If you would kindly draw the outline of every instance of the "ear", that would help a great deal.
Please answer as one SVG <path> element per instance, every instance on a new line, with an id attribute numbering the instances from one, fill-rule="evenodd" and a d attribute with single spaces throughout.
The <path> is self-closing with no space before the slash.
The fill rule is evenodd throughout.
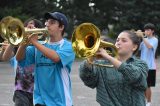
<path id="1" fill-rule="evenodd" d="M 62 30 L 63 32 L 64 28 L 64 25 L 62 25 L 61 27 L 60 25 L 60 30 Z"/>
<path id="2" fill-rule="evenodd" d="M 133 50 L 132 48 L 133 51 L 137 50 L 138 46 L 139 45 L 133 45 Z"/>

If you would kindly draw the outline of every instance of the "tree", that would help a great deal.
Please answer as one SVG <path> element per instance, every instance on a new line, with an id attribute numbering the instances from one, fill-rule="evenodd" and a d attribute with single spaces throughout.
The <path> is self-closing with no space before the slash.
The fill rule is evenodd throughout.
<path id="1" fill-rule="evenodd" d="M 156 25 L 158 30 L 160 27 L 159 23 L 160 21 L 160 1 L 158 0 L 105 0 L 54 0 L 5 0 L 1 0 L 0 8 L 0 12 L 1 12 L 0 18 L 2 18 L 9 15 L 14 16 L 19 18 L 23 21 L 31 17 L 34 17 L 40 19 L 44 22 L 44 18 L 43 16 L 45 12 L 52 11 L 59 11 L 65 13 L 69 19 L 69 27 L 67 31 L 70 36 L 71 39 L 71 35 L 75 27 L 76 26 L 84 22 L 90 22 L 96 25 L 101 31 L 105 30 L 109 30 L 108 25 L 113 25 L 113 34 L 113 38 L 116 38 L 117 34 L 121 31 L 127 29 L 136 29 L 134 30 L 140 29 L 142 30 L 144 24 L 150 22 Z M 159 33 L 159 30 L 156 31 Z"/>

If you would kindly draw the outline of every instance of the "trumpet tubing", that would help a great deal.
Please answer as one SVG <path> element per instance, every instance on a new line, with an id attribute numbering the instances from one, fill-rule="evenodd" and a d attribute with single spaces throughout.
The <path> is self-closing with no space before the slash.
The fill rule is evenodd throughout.
<path id="1" fill-rule="evenodd" d="M 33 29 L 25 28 L 25 33 L 38 33 L 36 32 L 43 33 L 47 33 L 47 29 L 45 28 L 37 28 Z"/>
<path id="2" fill-rule="evenodd" d="M 25 35 L 31 35 L 29 34 L 34 35 L 38 35 L 38 40 L 40 41 L 44 41 L 45 44 L 49 39 L 48 36 L 48 32 L 47 28 L 37 28 L 33 29 L 25 28 Z M 45 41 L 44 39 L 45 37 Z"/>

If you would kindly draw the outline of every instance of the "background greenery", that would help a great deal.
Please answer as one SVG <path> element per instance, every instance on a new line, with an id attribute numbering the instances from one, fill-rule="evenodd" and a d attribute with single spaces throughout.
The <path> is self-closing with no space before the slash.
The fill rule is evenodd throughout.
<path id="1" fill-rule="evenodd" d="M 68 35 L 67 37 L 70 39 L 75 26 L 76 26 L 84 22 L 90 22 L 94 24 L 102 31 L 103 35 L 113 38 L 113 39 L 117 37 L 118 33 L 123 30 L 129 29 L 133 29 L 137 30 L 139 29 L 143 30 L 144 23 L 145 24 L 149 22 L 150 22 L 156 25 L 157 30 L 156 31 L 156 35 L 157 33 L 159 39 L 160 31 L 160 0 L 1 0 L 0 7 L 0 19 L 1 19 L 6 16 L 11 16 L 19 18 L 23 21 L 24 21 L 29 18 L 32 17 L 39 19 L 44 22 L 43 16 L 45 12 L 49 12 L 58 11 L 65 13 L 69 19 L 69 27 L 67 31 Z"/>

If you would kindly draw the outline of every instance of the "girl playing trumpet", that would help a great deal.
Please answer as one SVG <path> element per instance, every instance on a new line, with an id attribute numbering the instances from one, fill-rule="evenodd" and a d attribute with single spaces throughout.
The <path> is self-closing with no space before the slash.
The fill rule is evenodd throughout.
<path id="1" fill-rule="evenodd" d="M 103 67 L 91 64 L 87 61 L 84 61 L 80 66 L 79 70 L 79 74 L 81 79 L 84 83 L 87 86 L 91 88 L 96 88 L 97 90 L 97 95 L 96 99 L 98 103 L 102 106 L 145 106 L 145 97 L 144 93 L 147 87 L 147 80 L 146 82 L 148 68 L 146 63 L 145 62 L 141 60 L 136 58 L 134 55 L 138 49 L 139 45 L 141 41 L 141 38 L 137 36 L 134 32 L 128 31 L 124 31 L 119 34 L 115 44 L 118 50 L 118 58 L 115 58 L 108 54 L 103 48 L 99 48 L 99 49 L 96 54 L 97 55 L 102 57 L 106 60 L 113 64 L 113 67 Z M 88 60 L 92 61 L 92 58 Z"/>

